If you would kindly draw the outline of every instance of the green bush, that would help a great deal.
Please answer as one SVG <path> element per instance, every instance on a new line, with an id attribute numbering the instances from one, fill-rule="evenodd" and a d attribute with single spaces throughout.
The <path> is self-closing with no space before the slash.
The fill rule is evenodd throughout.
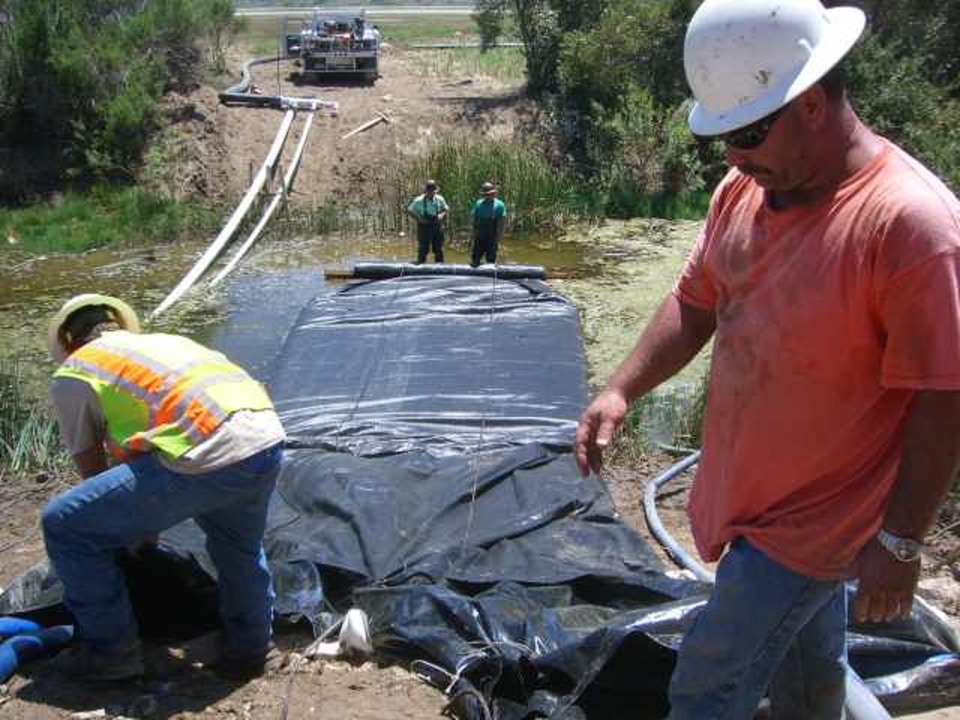
<path id="1" fill-rule="evenodd" d="M 67 177 L 131 178 L 155 121 L 155 103 L 168 89 L 186 89 L 196 82 L 203 72 L 201 46 L 213 45 L 215 58 L 221 56 L 232 25 L 232 8 L 223 0 L 8 0 L 3 6 L 8 22 L 0 26 L 0 150 L 19 151 L 44 148 L 44 160 L 48 165 L 46 183 L 62 184 Z M 20 196 L 29 196 L 31 189 L 20 187 Z M 33 178 L 18 178 L 21 186 Z M 13 192 L 4 187 L 0 193 Z"/>
<path id="2" fill-rule="evenodd" d="M 942 177 L 955 189 L 960 188 L 960 103 L 951 96 L 949 87 L 938 86 L 925 76 L 923 54 L 904 56 L 889 46 L 883 45 L 877 35 L 866 37 L 846 64 L 851 98 L 860 115 L 873 129 L 901 145 Z"/>
<path id="3" fill-rule="evenodd" d="M 703 177 L 704 169 L 695 139 L 686 127 L 685 114 L 677 109 L 659 106 L 644 88 L 634 86 L 615 112 L 593 114 L 597 119 L 589 131 L 584 150 L 588 163 L 595 168 L 605 195 L 604 214 L 615 217 L 632 217 L 642 215 L 677 218 L 694 218 L 702 216 L 707 204 L 707 190 Z"/>

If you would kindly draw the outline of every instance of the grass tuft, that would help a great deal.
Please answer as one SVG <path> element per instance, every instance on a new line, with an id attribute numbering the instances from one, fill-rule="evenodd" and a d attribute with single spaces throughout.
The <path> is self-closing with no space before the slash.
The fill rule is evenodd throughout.
<path id="1" fill-rule="evenodd" d="M 706 375 L 693 387 L 655 391 L 640 399 L 631 406 L 624 424 L 626 439 L 642 452 L 648 452 L 656 447 L 664 447 L 680 449 L 698 449 L 701 445 L 702 424 L 706 405 L 708 384 Z"/>
<path id="2" fill-rule="evenodd" d="M 525 79 L 525 62 L 520 48 L 506 47 L 508 48 L 493 48 L 483 52 L 478 48 L 471 48 L 432 50 L 422 50 L 411 56 L 417 73 L 435 78 L 443 78 L 454 80 L 467 76 L 484 76 L 506 83 L 519 83 Z"/>
<path id="3" fill-rule="evenodd" d="M 60 444 L 56 424 L 39 401 L 25 396 L 23 389 L 25 383 L 22 367 L 18 362 L 0 363 L 0 476 L 9 472 L 16 475 L 40 471 L 50 472 L 64 469 L 68 464 L 68 459 Z"/>

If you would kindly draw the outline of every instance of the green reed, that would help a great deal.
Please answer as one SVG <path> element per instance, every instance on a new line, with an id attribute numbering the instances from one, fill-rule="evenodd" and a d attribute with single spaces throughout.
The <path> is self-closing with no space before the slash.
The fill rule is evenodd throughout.
<path id="1" fill-rule="evenodd" d="M 668 387 L 657 390 L 636 401 L 629 410 L 624 426 L 627 441 L 641 451 L 649 451 L 656 446 L 685 449 L 698 449 L 701 444 L 701 429 L 706 405 L 708 382 L 706 374 L 692 387 Z"/>
<path id="2" fill-rule="evenodd" d="M 537 148 L 515 143 L 497 142 L 478 138 L 473 140 L 441 142 L 426 154 L 409 159 L 396 169 L 383 193 L 402 209 L 411 197 L 421 192 L 424 179 L 433 178 L 439 183 L 442 194 L 450 205 L 449 226 L 461 230 L 469 228 L 472 222 L 470 212 L 478 197 L 478 189 L 483 182 L 490 181 L 498 185 L 501 199 L 506 203 L 510 228 L 515 231 L 546 230 L 563 226 L 569 219 L 595 215 L 596 197 L 590 193 L 585 193 L 572 175 L 554 167 Z"/>
<path id="3" fill-rule="evenodd" d="M 56 424 L 39 401 L 26 395 L 24 391 L 25 383 L 23 368 L 18 362 L 0 363 L 0 467 L 3 473 L 10 472 L 20 474 L 42 470 L 48 471 L 63 468 L 67 463 L 67 457 L 60 444 Z"/>

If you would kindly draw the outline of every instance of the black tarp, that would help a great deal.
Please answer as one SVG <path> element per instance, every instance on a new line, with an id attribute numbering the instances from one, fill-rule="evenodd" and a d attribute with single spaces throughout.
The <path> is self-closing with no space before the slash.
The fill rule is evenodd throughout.
<path id="1" fill-rule="evenodd" d="M 291 439 L 276 493 L 272 498 L 266 544 L 278 591 L 277 612 L 288 621 L 306 617 L 320 629 L 352 605 L 367 611 L 377 652 L 414 661 L 413 668 L 450 693 L 461 717 L 661 718 L 676 643 L 708 589 L 699 583 L 668 576 L 644 541 L 618 518 L 606 488 L 596 477 L 580 478 L 569 452 L 575 421 L 586 400 L 584 358 L 576 309 L 542 282 L 473 277 L 405 277 L 351 285 L 339 292 L 318 296 L 303 309 L 265 373 Z M 909 621 L 878 627 L 850 627 L 851 662 L 893 709 L 915 709 L 953 704 L 960 696 L 954 638 L 920 608 Z M 128 565 L 128 578 L 144 631 L 194 630 L 214 622 L 213 568 L 203 549 L 202 535 L 191 522 L 163 533 L 162 550 Z M 0 614 L 56 606 L 59 588 L 39 569 L 0 595 Z"/>

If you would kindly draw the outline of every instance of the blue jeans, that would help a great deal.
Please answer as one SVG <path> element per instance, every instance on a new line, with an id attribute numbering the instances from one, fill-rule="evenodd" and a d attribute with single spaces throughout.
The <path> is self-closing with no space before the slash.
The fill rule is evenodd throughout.
<path id="1" fill-rule="evenodd" d="M 193 475 L 178 474 L 164 467 L 154 454 L 145 454 L 90 478 L 74 488 L 52 499 L 40 516 L 48 555 L 64 587 L 64 602 L 75 618 L 80 636 L 93 647 L 103 651 L 127 647 L 137 642 L 138 630 L 123 578 L 116 561 L 117 553 L 190 517 L 207 533 L 207 549 L 218 571 L 218 601 L 228 649 L 241 654 L 265 651 L 270 642 L 274 593 L 263 547 L 268 501 L 276 483 L 283 447 L 277 445 L 232 465 L 212 472 Z"/>
<path id="2" fill-rule="evenodd" d="M 839 720 L 843 715 L 846 662 L 846 598 L 842 582 L 816 580 L 790 571 L 741 539 L 734 541 L 718 566 L 715 588 L 703 609 L 684 636 L 669 689 L 670 720 L 748 720 L 753 717 L 762 698 L 769 689 L 772 719 Z"/>

